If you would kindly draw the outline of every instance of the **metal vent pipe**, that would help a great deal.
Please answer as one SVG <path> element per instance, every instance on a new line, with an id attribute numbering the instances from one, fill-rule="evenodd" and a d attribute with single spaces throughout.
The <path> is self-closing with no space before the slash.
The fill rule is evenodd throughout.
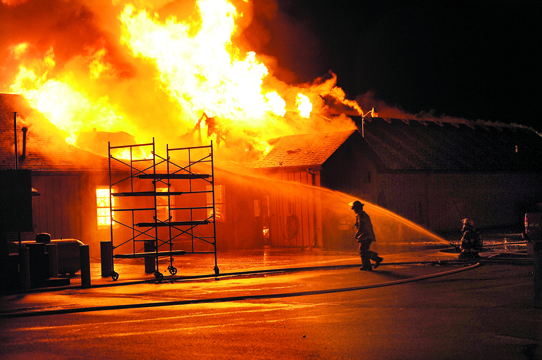
<path id="1" fill-rule="evenodd" d="M 18 151 L 17 132 L 17 112 L 14 112 L 14 130 L 15 148 L 15 169 L 18 170 Z"/>
<path id="2" fill-rule="evenodd" d="M 27 127 L 23 127 L 22 129 L 23 135 L 23 147 L 21 157 L 20 156 L 21 161 L 25 160 L 26 156 L 26 150 L 27 132 L 28 131 Z"/>

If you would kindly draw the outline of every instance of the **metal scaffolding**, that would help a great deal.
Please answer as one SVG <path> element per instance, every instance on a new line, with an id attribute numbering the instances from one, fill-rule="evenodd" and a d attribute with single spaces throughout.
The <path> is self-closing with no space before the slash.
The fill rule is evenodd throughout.
<path id="1" fill-rule="evenodd" d="M 177 269 L 173 266 L 174 256 L 190 254 L 214 254 L 215 265 L 214 272 L 218 275 L 216 246 L 214 161 L 212 143 L 206 146 L 175 148 L 166 147 L 166 157 L 161 157 L 156 153 L 154 137 L 152 143 L 116 146 L 109 145 L 109 193 L 111 245 L 111 278 L 116 281 L 120 275 L 114 270 L 114 259 L 129 258 L 145 258 L 145 268 L 152 267 L 155 278 L 161 280 L 163 276 L 159 269 L 159 258 L 169 257 L 169 265 L 167 269 L 171 275 L 177 275 Z M 130 242 L 132 250 L 130 253 L 119 254 L 121 246 L 124 250 Z M 121 164 L 112 170 L 112 162 Z"/>

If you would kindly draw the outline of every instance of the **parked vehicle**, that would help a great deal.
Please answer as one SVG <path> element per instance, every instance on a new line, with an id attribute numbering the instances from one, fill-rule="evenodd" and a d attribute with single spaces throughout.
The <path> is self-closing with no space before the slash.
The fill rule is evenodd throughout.
<path id="1" fill-rule="evenodd" d="M 525 213 L 525 227 L 524 238 L 529 241 L 542 241 L 542 212 L 535 213 Z"/>

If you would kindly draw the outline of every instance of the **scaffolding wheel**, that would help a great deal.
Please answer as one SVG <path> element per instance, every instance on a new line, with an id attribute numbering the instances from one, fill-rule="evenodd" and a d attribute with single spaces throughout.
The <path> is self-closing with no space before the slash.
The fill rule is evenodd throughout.
<path id="1" fill-rule="evenodd" d="M 163 278 L 163 274 L 158 271 L 155 271 L 154 275 L 157 280 L 162 280 Z"/>
<path id="2" fill-rule="evenodd" d="M 113 281 L 117 281 L 119 277 L 119 274 L 116 272 L 115 271 L 111 271 L 111 273 L 110 274 Z"/>
<path id="3" fill-rule="evenodd" d="M 218 277 L 219 273 L 219 268 L 217 267 L 214 268 L 215 275 L 217 275 Z"/>
<path id="4" fill-rule="evenodd" d="M 177 273 L 177 268 L 173 267 L 175 266 L 170 265 L 168 268 L 169 271 L 171 275 L 176 275 Z"/>

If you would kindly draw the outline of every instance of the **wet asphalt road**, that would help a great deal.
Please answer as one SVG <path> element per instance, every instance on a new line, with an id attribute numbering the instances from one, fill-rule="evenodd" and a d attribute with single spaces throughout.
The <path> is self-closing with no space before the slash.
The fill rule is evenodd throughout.
<path id="1" fill-rule="evenodd" d="M 236 276 L 195 280 L 84 289 L 77 288 L 60 291 L 1 296 L 3 314 L 20 314 L 43 311 L 66 311 L 52 315 L 0 318 L 2 358 L 11 359 L 45 358 L 66 359 L 88 358 L 115 359 L 138 358 L 165 359 L 447 359 L 540 359 L 540 342 L 542 338 L 542 310 L 533 308 L 533 282 L 532 265 L 486 264 L 459 272 L 460 266 L 421 265 L 386 265 L 371 273 L 362 272 L 355 266 L 252 276 Z M 78 309 L 90 307 L 93 311 L 69 312 Z M 444 276 L 430 277 L 445 272 Z"/>

